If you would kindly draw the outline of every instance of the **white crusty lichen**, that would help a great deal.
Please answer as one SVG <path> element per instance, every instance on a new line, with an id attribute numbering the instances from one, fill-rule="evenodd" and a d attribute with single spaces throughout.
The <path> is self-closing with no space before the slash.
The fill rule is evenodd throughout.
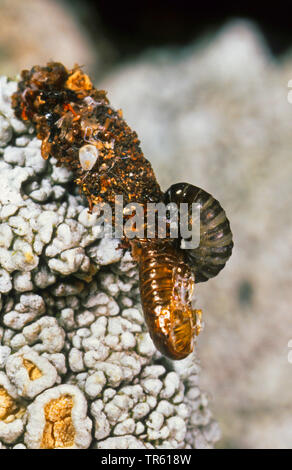
<path id="1" fill-rule="evenodd" d="M 206 396 L 201 393 L 198 383 L 199 366 L 195 354 L 180 362 L 169 361 L 157 352 L 148 333 L 141 310 L 136 266 L 129 252 L 123 253 L 115 239 L 100 238 L 100 227 L 96 222 L 96 214 L 89 214 L 86 203 L 76 191 L 69 171 L 55 166 L 53 157 L 50 161 L 43 160 L 40 151 L 41 142 L 35 137 L 33 129 L 15 118 L 10 101 L 17 84 L 2 77 L 0 83 L 0 306 L 0 448 L 162 448 L 209 448 L 220 438 L 218 424 L 212 419 Z"/>

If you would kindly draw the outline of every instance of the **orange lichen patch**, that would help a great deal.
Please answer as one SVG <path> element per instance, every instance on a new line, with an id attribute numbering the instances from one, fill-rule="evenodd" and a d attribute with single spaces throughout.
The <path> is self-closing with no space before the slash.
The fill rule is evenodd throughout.
<path id="1" fill-rule="evenodd" d="M 30 380 L 34 381 L 35 380 L 39 378 L 43 375 L 42 373 L 35 364 L 30 361 L 30 360 L 23 358 L 23 364 L 26 369 L 27 369 Z"/>
<path id="2" fill-rule="evenodd" d="M 15 402 L 13 399 L 7 392 L 3 387 L 0 387 L 0 420 L 4 421 L 9 415 L 13 414 L 14 406 L 15 406 Z"/>
<path id="3" fill-rule="evenodd" d="M 9 423 L 20 417 L 24 414 L 25 410 L 25 408 L 17 403 L 8 393 L 4 387 L 0 385 L 0 421 L 3 421 L 5 423 Z"/>
<path id="4" fill-rule="evenodd" d="M 92 83 L 89 77 L 78 68 L 70 75 L 65 84 L 65 87 L 71 90 L 78 92 L 83 91 L 83 90 L 88 91 L 92 89 L 93 87 Z"/>
<path id="5" fill-rule="evenodd" d="M 71 447 L 74 443 L 76 431 L 73 424 L 71 415 L 74 404 L 72 396 L 68 395 L 64 395 L 59 398 L 51 400 L 45 407 L 44 411 L 46 423 L 44 428 L 41 445 L 41 448 L 46 449 L 62 448 Z"/>

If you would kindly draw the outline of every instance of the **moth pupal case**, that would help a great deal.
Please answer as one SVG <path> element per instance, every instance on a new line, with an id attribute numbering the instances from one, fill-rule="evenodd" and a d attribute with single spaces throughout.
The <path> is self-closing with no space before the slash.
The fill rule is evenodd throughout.
<path id="1" fill-rule="evenodd" d="M 79 149 L 79 159 L 82 169 L 86 171 L 90 171 L 92 169 L 96 162 L 99 154 L 97 147 L 91 144 L 86 144 Z"/>

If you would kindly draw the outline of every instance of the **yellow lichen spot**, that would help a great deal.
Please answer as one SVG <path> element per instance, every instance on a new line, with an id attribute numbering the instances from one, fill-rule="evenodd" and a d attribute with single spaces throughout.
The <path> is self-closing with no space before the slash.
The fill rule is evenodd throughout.
<path id="1" fill-rule="evenodd" d="M 25 260 L 28 264 L 32 264 L 34 261 L 34 257 L 33 253 L 29 252 L 25 252 L 24 255 Z"/>
<path id="2" fill-rule="evenodd" d="M 41 448 L 48 449 L 71 447 L 74 443 L 76 433 L 73 424 L 71 415 L 74 404 L 72 396 L 68 395 L 64 395 L 59 398 L 51 400 L 45 407 L 44 411 L 46 422 L 43 433 L 41 445 Z"/>
<path id="3" fill-rule="evenodd" d="M 5 423 L 9 423 L 20 417 L 24 414 L 25 410 L 26 409 L 22 406 L 21 406 L 11 397 L 3 386 L 0 386 L 0 421 L 3 421 Z"/>
<path id="4" fill-rule="evenodd" d="M 43 375 L 41 371 L 39 370 L 35 364 L 30 361 L 26 359 L 23 359 L 23 364 L 24 366 L 27 370 L 30 380 L 34 381 L 35 380 L 39 378 Z"/>
<path id="5" fill-rule="evenodd" d="M 14 401 L 12 397 L 8 394 L 6 390 L 1 386 L 0 389 L 0 420 L 4 421 L 11 414 L 13 410 L 14 405 Z"/>

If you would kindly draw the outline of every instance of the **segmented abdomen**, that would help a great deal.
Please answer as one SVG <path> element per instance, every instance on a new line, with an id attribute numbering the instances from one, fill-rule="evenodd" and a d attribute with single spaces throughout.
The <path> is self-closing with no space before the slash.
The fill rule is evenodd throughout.
<path id="1" fill-rule="evenodd" d="M 217 275 L 223 268 L 231 255 L 233 246 L 232 235 L 229 222 L 223 209 L 218 201 L 210 194 L 200 188 L 187 183 L 178 183 L 171 186 L 165 193 L 165 203 L 174 202 L 177 204 L 184 203 L 190 204 L 195 203 L 200 203 L 200 243 L 197 248 L 184 250 L 186 259 L 195 274 L 196 283 L 205 281 Z"/>
<path id="2" fill-rule="evenodd" d="M 141 247 L 139 260 L 140 288 L 142 306 L 151 337 L 158 350 L 163 354 L 173 359 L 182 359 L 191 353 L 193 349 L 193 332 L 200 333 L 196 325 L 197 317 L 201 312 L 192 309 L 192 299 L 194 284 L 194 277 L 190 269 L 171 244 L 164 240 L 148 241 Z"/>

